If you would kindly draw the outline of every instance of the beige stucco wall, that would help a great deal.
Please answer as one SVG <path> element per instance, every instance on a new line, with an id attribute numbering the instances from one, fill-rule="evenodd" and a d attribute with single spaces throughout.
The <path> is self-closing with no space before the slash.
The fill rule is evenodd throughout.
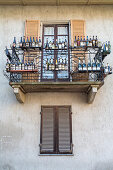
<path id="1" fill-rule="evenodd" d="M 90 105 L 87 104 L 85 94 L 63 93 L 43 93 L 27 94 L 25 104 L 21 104 L 17 102 L 12 90 L 2 72 L 4 68 L 6 60 L 4 52 L 5 46 L 9 46 L 10 42 L 12 42 L 14 36 L 19 38 L 24 32 L 24 21 L 27 19 L 38 19 L 43 22 L 58 20 L 68 21 L 71 19 L 82 19 L 86 21 L 86 33 L 89 35 L 97 35 L 101 41 L 110 40 L 113 48 L 113 6 L 96 6 L 80 6 L 58 7 L 25 7 L 13 6 L 15 7 L 7 6 L 8 7 L 1 6 L 0 9 L 0 170 L 64 170 L 113 170 L 113 77 L 112 75 L 106 78 L 104 86 L 97 93 L 94 103 Z M 40 130 L 40 111 L 41 105 L 67 105 L 72 105 L 72 123 L 74 151 L 74 156 L 38 156 L 39 152 Z M 107 57 L 105 62 L 108 61 L 113 67 L 113 49 L 112 54 Z"/>

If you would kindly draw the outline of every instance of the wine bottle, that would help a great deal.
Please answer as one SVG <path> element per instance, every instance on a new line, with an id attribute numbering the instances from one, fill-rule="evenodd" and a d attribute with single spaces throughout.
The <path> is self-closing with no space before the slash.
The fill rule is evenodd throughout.
<path id="1" fill-rule="evenodd" d="M 29 43 L 28 36 L 26 42 L 26 47 L 29 47 Z"/>
<path id="2" fill-rule="evenodd" d="M 25 36 L 23 39 L 22 47 L 26 48 L 24 47 L 26 47 Z"/>
<path id="3" fill-rule="evenodd" d="M 14 49 L 16 46 L 16 37 L 14 37 L 13 44 Z"/>
<path id="4" fill-rule="evenodd" d="M 86 62 L 85 64 L 85 59 L 83 59 L 83 65 L 82 63 L 83 69 L 83 71 L 87 71 Z"/>
<path id="5" fill-rule="evenodd" d="M 56 38 L 56 41 L 55 48 L 58 49 L 58 42 Z"/>
<path id="6" fill-rule="evenodd" d="M 22 70 L 21 67 L 21 60 L 19 60 L 19 63 L 18 70 Z"/>
<path id="7" fill-rule="evenodd" d="M 61 49 L 62 47 L 61 39 L 59 39 L 58 48 Z"/>
<path id="8" fill-rule="evenodd" d="M 38 47 L 38 38 L 36 36 L 36 47 Z"/>
<path id="9" fill-rule="evenodd" d="M 51 70 L 54 70 L 54 66 L 53 59 L 51 59 Z"/>
<path id="10" fill-rule="evenodd" d="M 94 35 L 92 41 L 92 46 L 95 47 L 95 42 Z"/>
<path id="11" fill-rule="evenodd" d="M 68 44 L 67 43 L 67 39 L 65 39 L 64 46 L 65 49 L 67 49 Z"/>
<path id="12" fill-rule="evenodd" d="M 23 59 L 21 66 L 22 66 L 22 70 L 25 70 L 24 65 L 24 61 Z"/>
<path id="13" fill-rule="evenodd" d="M 87 35 L 86 46 L 89 46 L 89 40 Z"/>
<path id="14" fill-rule="evenodd" d="M 91 61 L 89 57 L 88 62 L 87 68 L 89 72 L 90 71 L 92 70 L 91 65 Z"/>
<path id="15" fill-rule="evenodd" d="M 83 42 L 82 37 L 81 35 L 80 43 L 80 47 L 83 47 Z"/>
<path id="16" fill-rule="evenodd" d="M 96 66 L 98 72 L 99 70 L 100 72 L 101 66 L 101 64 L 98 60 L 97 63 L 97 68 Z"/>
<path id="17" fill-rule="evenodd" d="M 97 67 L 96 69 L 96 64 L 94 58 L 92 61 L 92 70 L 95 71 L 96 71 Z"/>
<path id="18" fill-rule="evenodd" d="M 108 52 L 108 45 L 107 40 L 105 46 L 105 51 Z"/>
<path id="19" fill-rule="evenodd" d="M 62 49 L 64 49 L 65 45 L 64 41 L 62 41 Z"/>
<path id="20" fill-rule="evenodd" d="M 74 48 L 78 47 L 77 46 L 77 43 L 76 36 L 75 37 L 74 44 Z"/>
<path id="21" fill-rule="evenodd" d="M 49 70 L 53 69 L 52 68 L 51 58 L 50 57 L 49 64 Z"/>
<path id="22" fill-rule="evenodd" d="M 106 52 L 106 45 L 104 43 L 103 47 L 103 51 Z"/>
<path id="23" fill-rule="evenodd" d="M 39 45 L 37 46 L 41 47 L 42 46 L 41 39 L 39 36 Z"/>
<path id="24" fill-rule="evenodd" d="M 47 58 L 46 63 L 46 65 L 45 69 L 48 70 L 48 58 Z"/>
<path id="25" fill-rule="evenodd" d="M 107 74 L 110 72 L 110 67 L 108 63 L 107 64 L 104 70 L 104 73 Z"/>
<path id="26" fill-rule="evenodd" d="M 22 36 L 19 43 L 19 46 L 21 49 L 22 45 Z"/>
<path id="27" fill-rule="evenodd" d="M 65 57 L 64 66 L 64 70 L 68 71 L 66 70 L 68 70 L 67 64 L 67 61 Z"/>
<path id="28" fill-rule="evenodd" d="M 10 64 L 7 58 L 6 69 L 7 73 L 10 69 Z"/>
<path id="29" fill-rule="evenodd" d="M 80 58 L 79 57 L 78 69 L 78 71 L 82 71 L 82 66 Z"/>
<path id="30" fill-rule="evenodd" d="M 86 42 L 85 37 L 84 35 L 83 43 L 83 47 L 86 47 Z"/>
<path id="31" fill-rule="evenodd" d="M 55 67 L 57 71 L 58 69 L 58 63 L 56 58 L 56 60 Z"/>
<path id="32" fill-rule="evenodd" d="M 54 38 L 52 44 L 52 49 L 55 49 L 55 45 Z"/>
<path id="33" fill-rule="evenodd" d="M 49 49 L 52 49 L 52 42 L 50 40 L 49 45 Z"/>
<path id="34" fill-rule="evenodd" d="M 89 44 L 89 45 L 87 46 L 92 47 L 92 40 L 90 35 Z"/>
<path id="35" fill-rule="evenodd" d="M 77 46 L 80 47 L 80 40 L 78 35 Z"/>
<path id="36" fill-rule="evenodd" d="M 27 60 L 25 60 L 24 69 L 27 70 L 28 69 L 27 66 Z"/>
<path id="37" fill-rule="evenodd" d="M 96 35 L 95 46 L 96 47 L 98 47 L 98 39 Z"/>
<path id="38" fill-rule="evenodd" d="M 32 39 L 30 35 L 29 47 L 32 47 Z"/>
<path id="39" fill-rule="evenodd" d="M 32 47 L 35 47 L 35 40 L 33 36 Z"/>
<path id="40" fill-rule="evenodd" d="M 46 44 L 45 48 L 48 49 L 49 49 L 48 37 L 46 40 Z"/>
<path id="41" fill-rule="evenodd" d="M 108 52 L 111 53 L 111 48 L 110 41 L 108 41 Z"/>

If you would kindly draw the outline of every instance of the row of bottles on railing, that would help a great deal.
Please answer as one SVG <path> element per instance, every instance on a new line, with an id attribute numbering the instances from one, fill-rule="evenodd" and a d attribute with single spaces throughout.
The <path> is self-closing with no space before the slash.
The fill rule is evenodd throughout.
<path id="1" fill-rule="evenodd" d="M 48 71 L 55 71 L 53 70 L 62 71 L 60 70 L 64 71 L 68 70 L 68 66 L 66 58 L 64 59 L 60 58 L 57 60 L 56 58 L 56 62 L 54 59 L 48 59 L 47 57 L 45 69 Z"/>
<path id="2" fill-rule="evenodd" d="M 19 61 L 15 63 L 10 63 L 7 58 L 6 69 L 7 72 L 17 70 L 15 71 L 22 70 L 36 70 L 37 69 L 37 65 L 32 61 L 28 61 L 28 63 L 26 60 L 24 64 L 24 60 L 22 63 L 19 59 Z"/>
<path id="3" fill-rule="evenodd" d="M 79 57 L 78 70 L 79 72 L 90 71 L 88 72 L 93 71 L 101 71 L 102 67 L 104 69 L 104 73 L 107 74 L 108 74 L 112 73 L 112 69 L 107 62 L 107 65 L 104 67 L 103 63 L 102 65 L 99 61 L 96 62 L 93 58 L 92 62 L 91 62 L 90 58 L 87 65 L 84 58 L 82 62 Z"/>
<path id="4" fill-rule="evenodd" d="M 64 40 L 66 41 L 61 41 L 61 40 L 60 38 L 58 42 L 57 38 L 55 42 L 54 39 L 52 41 L 48 41 L 48 37 L 46 40 L 46 44 L 45 42 L 44 47 L 46 49 L 67 49 L 68 45 L 68 43 L 66 39 Z"/>
<path id="5" fill-rule="evenodd" d="M 17 47 L 18 49 L 18 47 L 22 48 L 23 46 L 23 48 L 28 47 L 41 47 L 42 45 L 41 39 L 39 36 L 39 40 L 37 36 L 36 38 L 34 37 L 32 38 L 31 36 L 29 40 L 28 36 L 27 38 L 23 37 L 23 39 L 21 36 L 20 41 L 21 42 L 17 42 L 16 39 L 16 37 L 14 37 L 13 44 L 12 45 L 13 47 Z"/>
<path id="6" fill-rule="evenodd" d="M 91 37 L 90 35 L 90 39 L 87 35 L 87 37 L 83 36 L 85 37 L 79 36 L 78 35 L 78 39 L 75 35 L 74 46 L 74 48 L 81 47 L 99 47 L 103 49 L 105 51 L 109 51 L 110 53 L 111 49 L 110 41 L 107 42 L 107 40 L 105 44 L 104 42 L 103 44 L 99 41 L 98 40 L 97 36 L 95 37 L 96 36 Z"/>

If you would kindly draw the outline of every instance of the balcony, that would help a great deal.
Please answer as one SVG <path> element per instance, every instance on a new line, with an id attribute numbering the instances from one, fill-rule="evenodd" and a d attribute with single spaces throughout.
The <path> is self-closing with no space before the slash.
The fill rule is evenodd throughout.
<path id="1" fill-rule="evenodd" d="M 24 103 L 25 99 L 25 93 L 44 92 L 69 92 L 82 93 L 86 93 L 88 99 L 88 103 L 92 103 L 98 90 L 104 83 L 104 79 L 107 75 L 113 73 L 109 65 L 105 66 L 103 65 L 103 61 L 106 56 L 111 52 L 109 51 L 103 51 L 102 47 L 96 46 L 95 47 L 91 46 L 85 46 L 81 47 L 81 46 L 65 48 L 52 48 L 30 47 L 18 47 L 12 46 L 12 49 L 6 49 L 6 54 L 10 61 L 6 65 L 6 72 L 3 74 L 8 77 L 9 81 L 9 85 L 13 88 L 17 99 L 20 103 Z M 54 55 L 56 57 L 50 57 Z M 20 60 L 21 57 L 21 62 Z"/>

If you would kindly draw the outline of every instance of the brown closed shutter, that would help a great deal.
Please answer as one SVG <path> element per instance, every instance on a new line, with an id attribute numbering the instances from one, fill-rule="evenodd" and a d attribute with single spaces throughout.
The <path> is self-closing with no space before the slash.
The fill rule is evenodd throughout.
<path id="1" fill-rule="evenodd" d="M 40 144 L 41 142 L 40 151 L 42 153 L 50 153 L 52 152 L 53 154 L 54 148 L 54 116 L 53 107 L 42 107 L 41 118 L 41 139 Z"/>
<path id="2" fill-rule="evenodd" d="M 44 106 L 42 107 L 41 116 L 41 126 L 40 143 L 40 153 L 43 154 L 72 154 L 72 131 L 71 114 L 71 107 L 69 106 Z"/>
<path id="3" fill-rule="evenodd" d="M 40 20 L 26 20 L 25 25 L 25 38 L 28 38 L 26 37 L 30 38 L 31 35 L 32 39 L 34 36 L 34 38 L 38 37 L 39 39 L 40 33 Z M 26 82 L 26 81 L 30 82 L 34 82 L 38 81 L 39 77 L 39 74 L 37 73 L 23 73 L 23 81 Z M 33 59 L 39 55 L 39 52 L 35 51 L 34 52 L 32 51 L 33 52 L 27 51 L 29 52 L 24 52 L 24 57 L 25 55 L 24 59 L 24 63 L 26 60 L 28 63 L 28 59 L 30 61 L 35 60 Z M 36 62 L 39 63 L 39 59 L 37 57 Z M 31 55 L 32 53 L 32 57 L 27 57 Z"/>
<path id="4" fill-rule="evenodd" d="M 64 153 L 68 152 L 66 153 L 72 152 L 71 148 L 72 146 L 71 131 L 71 114 L 70 107 L 59 107 L 58 109 L 58 113 L 59 117 L 58 115 L 59 121 L 58 126 L 59 138 L 58 136 L 59 140 L 59 153 L 63 153 L 66 152 Z"/>

